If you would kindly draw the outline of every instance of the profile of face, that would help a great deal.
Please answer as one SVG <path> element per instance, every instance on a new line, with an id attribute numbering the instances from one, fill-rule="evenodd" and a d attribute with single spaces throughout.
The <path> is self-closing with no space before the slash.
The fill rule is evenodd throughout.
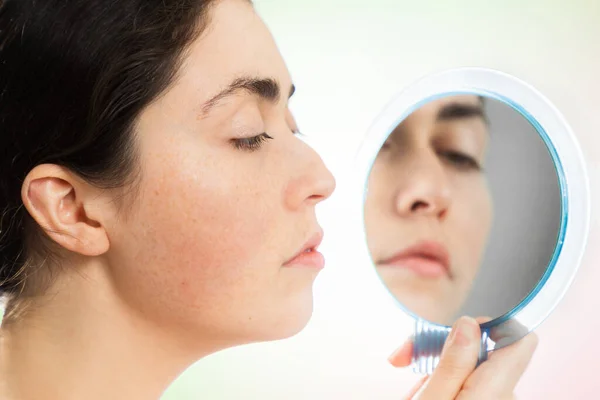
<path id="1" fill-rule="evenodd" d="M 28 209 L 42 226 L 76 217 L 78 202 L 90 200 L 85 206 L 97 222 L 76 221 L 80 229 L 73 230 L 77 245 L 62 236 L 52 238 L 75 253 L 95 256 L 78 270 L 105 285 L 103 290 L 133 316 L 178 338 L 181 343 L 211 343 L 217 348 L 250 342 L 284 338 L 295 334 L 305 326 L 312 312 L 312 284 L 322 266 L 320 254 L 315 252 L 323 233 L 316 219 L 315 206 L 332 194 L 335 180 L 318 155 L 296 135 L 298 128 L 288 106 L 294 87 L 286 66 L 269 31 L 250 4 L 240 0 L 223 0 L 212 6 L 208 29 L 193 42 L 186 53 L 173 85 L 141 113 L 136 125 L 136 156 L 141 170 L 135 197 L 123 215 L 115 204 L 114 191 L 99 191 L 82 181 L 56 178 L 61 172 L 53 166 L 40 165 L 29 174 L 24 191 Z M 52 202 L 61 197 L 62 206 Z"/>
<path id="2" fill-rule="evenodd" d="M 315 206 L 331 195 L 335 185 L 334 179 L 317 154 L 297 137 L 298 128 L 287 104 L 294 88 L 286 66 L 267 28 L 251 7 L 238 0 L 227 0 L 214 7 L 209 31 L 193 43 L 176 84 L 142 114 L 138 124 L 140 160 L 143 167 L 141 193 L 126 222 L 115 219 L 110 221 L 111 250 L 107 253 L 111 264 L 120 266 L 112 273 L 120 294 L 162 326 L 176 326 L 194 334 L 208 335 L 215 340 L 238 343 L 287 337 L 303 328 L 312 313 L 312 283 L 321 267 L 304 263 L 285 264 L 300 253 L 318 246 L 322 233 L 315 216 Z"/>
<path id="3" fill-rule="evenodd" d="M 468 296 L 482 259 L 492 222 L 492 202 L 487 180 L 483 170 L 489 138 L 488 127 L 481 97 L 474 95 L 453 95 L 431 101 L 414 111 L 395 128 L 377 155 L 370 173 L 365 204 L 365 226 L 369 251 L 383 282 L 400 303 L 413 313 L 434 323 L 450 324 Z"/>

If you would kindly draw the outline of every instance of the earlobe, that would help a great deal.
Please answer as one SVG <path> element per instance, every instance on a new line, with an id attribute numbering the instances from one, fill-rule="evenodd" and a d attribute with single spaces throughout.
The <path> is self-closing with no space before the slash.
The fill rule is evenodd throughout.
<path id="1" fill-rule="evenodd" d="M 32 217 L 51 239 L 67 250 L 87 256 L 97 256 L 106 252 L 109 247 L 108 236 L 101 222 L 92 218 L 85 210 L 90 208 L 93 196 L 89 196 L 85 183 L 75 177 L 67 170 L 61 167 L 53 165 L 40 165 L 33 169 L 28 175 L 22 187 L 22 200 L 27 210 Z"/>

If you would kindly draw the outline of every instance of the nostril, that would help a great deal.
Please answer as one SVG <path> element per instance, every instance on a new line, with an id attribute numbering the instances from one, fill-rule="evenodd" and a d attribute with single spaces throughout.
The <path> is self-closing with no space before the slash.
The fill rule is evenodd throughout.
<path id="1" fill-rule="evenodd" d="M 411 211 L 416 211 L 423 210 L 429 208 L 429 204 L 428 204 L 425 202 L 421 201 L 417 201 L 416 203 L 415 201 L 411 207 Z"/>
<path id="2" fill-rule="evenodd" d="M 317 203 L 322 201 L 327 198 L 327 196 L 317 194 L 309 196 L 308 201 L 312 203 Z"/>

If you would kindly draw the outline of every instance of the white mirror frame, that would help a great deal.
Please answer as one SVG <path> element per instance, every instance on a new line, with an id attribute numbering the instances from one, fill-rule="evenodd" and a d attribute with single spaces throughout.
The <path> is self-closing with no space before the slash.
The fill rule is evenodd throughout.
<path id="1" fill-rule="evenodd" d="M 532 86 L 508 74 L 491 69 L 470 67 L 447 70 L 418 80 L 400 93 L 385 107 L 368 131 L 355 159 L 356 192 L 361 201 L 355 202 L 362 224 L 363 250 L 368 252 L 364 222 L 364 203 L 367 193 L 367 184 L 372 165 L 381 147 L 391 132 L 409 115 L 424 104 L 437 98 L 457 94 L 475 94 L 494 98 L 509 105 L 519 112 L 535 127 L 544 141 L 555 164 L 561 195 L 562 219 L 555 251 L 547 270 L 537 285 L 523 301 L 508 313 L 485 324 L 481 328 L 491 328 L 512 320 L 529 332 L 540 325 L 555 308 L 570 286 L 582 260 L 588 238 L 590 211 L 590 190 L 584 157 L 578 142 L 567 122 L 555 106 Z M 403 310 L 418 321 L 423 321 L 396 301 Z M 448 327 L 427 322 L 431 326 Z M 376 273 L 375 267 L 371 264 L 372 271 Z"/>

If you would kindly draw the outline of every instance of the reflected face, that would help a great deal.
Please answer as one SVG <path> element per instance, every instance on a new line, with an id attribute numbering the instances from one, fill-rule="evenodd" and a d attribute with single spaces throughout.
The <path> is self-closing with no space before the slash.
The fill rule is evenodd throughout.
<path id="1" fill-rule="evenodd" d="M 221 347 L 249 342 L 283 338 L 295 334 L 307 323 L 312 311 L 312 284 L 318 272 L 319 255 L 314 253 L 321 231 L 316 219 L 315 206 L 332 194 L 335 180 L 318 155 L 295 135 L 298 129 L 287 104 L 293 88 L 289 73 L 266 26 L 245 1 L 223 0 L 213 8 L 209 28 L 189 49 L 175 84 L 143 113 L 137 126 L 137 141 L 142 170 L 140 193 L 126 219 L 114 217 L 109 228 L 111 247 L 108 254 L 113 280 L 120 296 L 129 307 L 165 332 L 177 332 L 181 337 Z M 308 248 L 303 261 L 287 262 Z"/>
<path id="2" fill-rule="evenodd" d="M 368 247 L 382 279 L 391 292 L 409 310 L 430 321 L 449 325 L 468 295 L 482 258 L 492 219 L 492 205 L 487 181 L 482 171 L 489 135 L 481 98 L 474 95 L 462 95 L 443 98 L 427 103 L 407 117 L 392 133 L 378 154 L 371 171 L 365 208 L 365 219 Z"/>

